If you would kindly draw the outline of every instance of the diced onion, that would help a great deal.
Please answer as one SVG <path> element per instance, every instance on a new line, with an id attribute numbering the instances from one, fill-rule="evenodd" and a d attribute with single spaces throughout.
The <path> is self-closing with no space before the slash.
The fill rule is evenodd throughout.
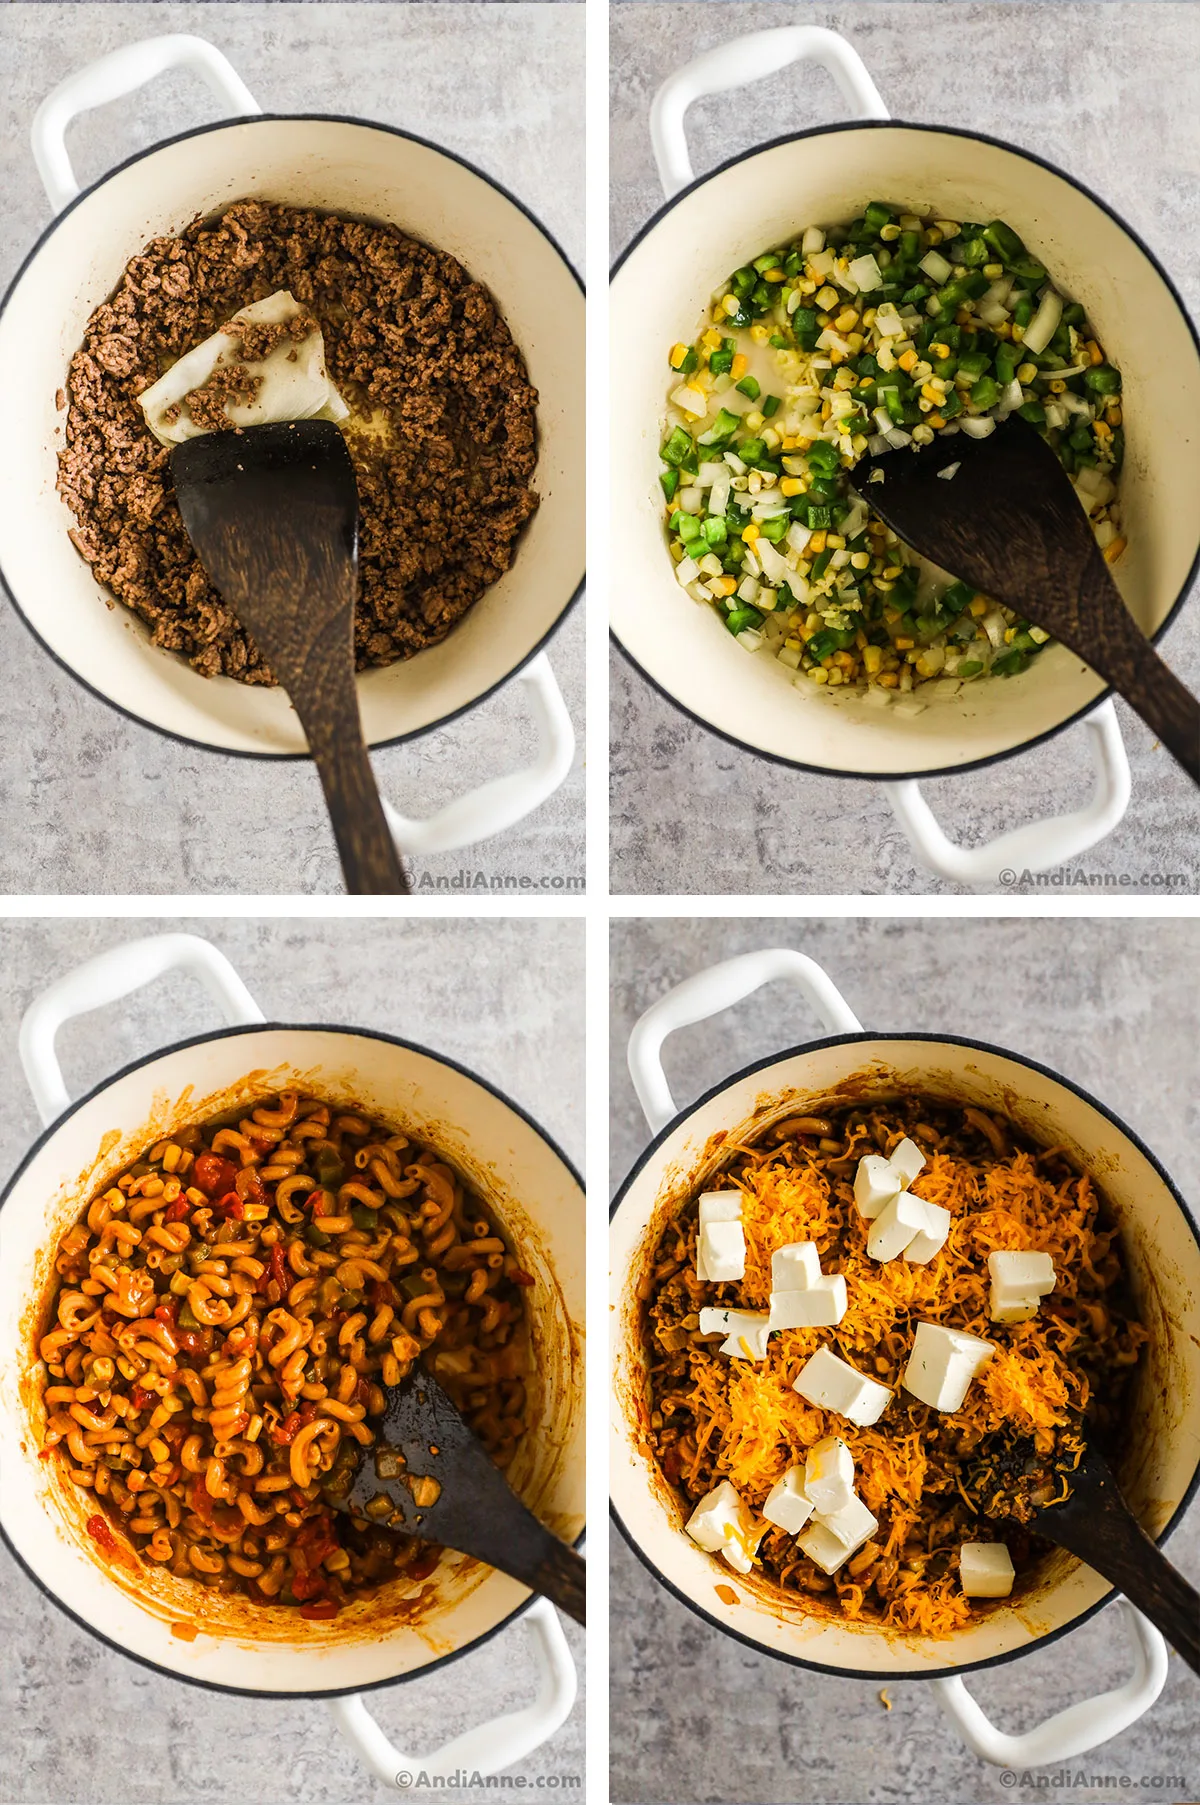
<path id="1" fill-rule="evenodd" d="M 933 281 L 940 286 L 948 282 L 952 274 L 952 265 L 936 249 L 931 249 L 921 260 L 918 267 Z"/>
<path id="2" fill-rule="evenodd" d="M 1062 299 L 1053 288 L 1048 288 L 1044 294 L 1036 313 L 1026 329 L 1022 342 L 1023 349 L 1032 354 L 1040 354 L 1045 351 L 1058 328 L 1063 310 Z"/>

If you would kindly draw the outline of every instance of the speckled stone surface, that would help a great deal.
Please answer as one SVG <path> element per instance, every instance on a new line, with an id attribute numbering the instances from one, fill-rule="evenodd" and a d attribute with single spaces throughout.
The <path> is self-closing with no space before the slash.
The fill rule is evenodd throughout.
<path id="1" fill-rule="evenodd" d="M 494 174 L 543 221 L 578 269 L 583 259 L 583 7 L 538 5 L 36 4 L 0 8 L 0 177 L 5 201 L 0 236 L 0 290 L 5 287 L 50 217 L 27 135 L 35 107 L 57 82 L 91 59 L 145 35 L 196 31 L 224 51 L 266 110 L 352 113 L 411 128 Z M 0 893 L 333 893 L 342 882 L 313 766 L 234 759 L 175 743 L 124 719 L 79 687 L 34 641 L 5 598 L 0 609 L 0 657 L 6 694 L 0 785 L 6 828 L 0 848 Z M 537 746 L 519 685 L 511 685 L 467 716 L 417 741 L 374 755 L 381 787 L 402 811 L 423 816 L 498 773 L 531 763 Z M 467 870 L 489 876 L 582 880 L 584 842 L 582 753 L 565 783 L 545 805 L 517 826 L 469 851 L 412 860 L 413 884 Z M 93 181 L 115 162 L 182 127 L 220 116 L 201 84 L 177 74 L 150 91 L 87 115 L 70 129 L 70 149 L 83 180 Z M 583 739 L 583 619 L 577 606 L 548 647 L 581 747 Z M 230 823 L 253 820 L 253 851 Z"/>
<path id="2" fill-rule="evenodd" d="M 250 919 L 226 922 L 14 921 L 0 923 L 0 1036 L 10 1077 L 0 1096 L 0 1171 L 5 1181 L 41 1129 L 15 1055 L 17 1027 L 24 1008 L 52 980 L 95 952 L 151 933 L 179 929 L 202 933 L 230 957 L 269 1019 L 334 1021 L 392 1031 L 463 1063 L 524 1106 L 578 1165 L 583 1149 L 582 924 L 575 922 L 333 922 Z M 0 1546 L 0 1805 L 197 1805 L 238 1799 L 249 1805 L 336 1805 L 398 1796 L 363 1774 L 320 1703 L 259 1701 L 213 1693 L 160 1676 L 103 1647 L 54 1608 Z M 525 1629 L 519 1623 L 445 1670 L 371 1695 L 370 1707 L 394 1743 L 419 1753 L 531 1698 L 535 1674 Z M 60 1035 L 59 1053 L 73 1095 L 92 1087 L 131 1059 L 216 1024 L 213 1004 L 193 981 L 175 973 L 115 1007 L 75 1020 Z M 583 1694 L 556 1737 L 509 1774 L 525 1774 L 527 1787 L 583 1773 Z M 567 1624 L 568 1638 L 582 1677 L 583 1634 Z M 466 1786 L 452 1795 L 481 1803 L 495 1792 Z M 552 968 L 555 984 L 529 984 L 528 971 Z M 562 1795 L 582 1800 L 582 1786 L 561 1786 Z"/>
<path id="3" fill-rule="evenodd" d="M 1200 10 L 1193 4 L 919 3 L 796 6 L 709 0 L 702 4 L 617 5 L 612 8 L 612 246 L 614 257 L 660 204 L 647 127 L 649 102 L 661 80 L 688 58 L 737 34 L 801 20 L 841 30 L 861 53 L 891 111 L 902 118 L 974 127 L 1036 151 L 1102 194 L 1160 256 L 1194 315 L 1200 299 Z M 946 893 L 952 889 L 919 866 L 878 785 L 809 775 L 759 760 L 691 724 L 615 652 L 612 669 L 612 885 L 616 893 Z M 1200 888 L 1200 801 L 1192 784 L 1124 704 L 1117 703 L 1133 772 L 1133 800 L 1123 823 L 1107 841 L 1068 869 L 1088 873 L 1181 876 L 1187 893 Z M 923 787 L 950 837 L 975 846 L 1039 813 L 1050 817 L 1079 807 L 1091 790 L 1091 762 L 1081 727 L 1011 761 Z M 772 136 L 842 117 L 830 78 L 811 67 L 790 70 L 742 92 L 699 101 L 687 118 L 697 172 Z M 1200 684 L 1200 613 L 1192 601 L 1163 640 L 1164 655 L 1193 690 Z"/>
<path id="4" fill-rule="evenodd" d="M 1193 1004 L 1200 978 L 1200 922 L 1075 922 L 1063 920 L 693 921 L 673 920 L 614 923 L 612 938 L 612 1175 L 618 1183 L 649 1139 L 623 1062 L 629 1032 L 641 1010 L 686 976 L 737 953 L 774 945 L 792 946 L 822 963 L 867 1029 L 945 1031 L 998 1043 L 1059 1070 L 1117 1112 L 1153 1149 L 1194 1209 L 1200 1194 L 1200 1134 Z M 873 1685 L 787 1667 L 720 1635 L 661 1589 L 614 1530 L 611 1593 L 612 1798 L 618 1802 L 731 1801 L 971 1805 L 1032 1796 L 1034 1779 L 1009 1784 L 960 1746 L 931 1693 L 920 1682 L 890 1686 L 890 1713 Z M 1102 1747 L 1059 1768 L 1034 1769 L 1037 1786 L 1074 1800 L 1107 1801 L 1126 1791 L 1176 1802 L 1200 1798 L 1200 1715 L 1196 1677 L 1172 1654 L 1166 1688 L 1148 1717 Z M 1125 1637 L 1115 1607 L 1049 1648 L 969 1679 L 970 1688 L 995 1723 L 1013 1733 L 1029 1728 L 1063 1706 L 1123 1682 L 1128 1671 Z M 744 1065 L 822 1032 L 806 1006 L 783 985 L 774 985 L 713 1020 L 670 1037 L 664 1064 L 680 1108 Z M 1200 1581 L 1200 1507 L 1194 1506 L 1168 1544 L 1171 1557 L 1194 1584 Z M 1101 1777 L 1103 1784 L 1078 1784 L 1076 1774 Z"/>

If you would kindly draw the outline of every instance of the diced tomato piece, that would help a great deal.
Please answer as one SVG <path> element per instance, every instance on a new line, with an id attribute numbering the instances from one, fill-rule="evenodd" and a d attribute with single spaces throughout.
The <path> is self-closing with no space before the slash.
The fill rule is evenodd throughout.
<path id="1" fill-rule="evenodd" d="M 411 1564 L 404 1570 L 407 1577 L 420 1580 L 429 1577 L 439 1564 L 440 1554 L 435 1550 L 430 1550 L 424 1554 L 417 1556 Z"/>
<path id="2" fill-rule="evenodd" d="M 189 1354 L 207 1353 L 210 1349 L 212 1334 L 211 1330 L 188 1331 L 179 1329 L 174 1332 L 181 1348 Z"/>
<path id="3" fill-rule="evenodd" d="M 233 1189 L 238 1169 L 232 1162 L 212 1153 L 205 1152 L 196 1159 L 192 1174 L 195 1186 L 211 1199 Z"/>
<path id="4" fill-rule="evenodd" d="M 181 1194 L 168 1204 L 164 1213 L 164 1222 L 173 1223 L 182 1219 L 188 1214 L 191 1206 L 185 1195 Z"/>
<path id="5" fill-rule="evenodd" d="M 321 1597 L 326 1589 L 326 1580 L 323 1574 L 309 1570 L 297 1570 L 291 1577 L 291 1589 L 294 1596 L 302 1601 Z"/>
<path id="6" fill-rule="evenodd" d="M 305 1199 L 304 1207 L 313 1212 L 325 1206 L 325 1194 L 320 1190 L 314 1190 Z"/>
<path id="7" fill-rule="evenodd" d="M 282 1293 L 290 1287 L 290 1273 L 284 1262 L 283 1247 L 278 1243 L 271 1248 L 269 1266 L 271 1276 L 280 1288 Z"/>
<path id="8" fill-rule="evenodd" d="M 140 1410 L 155 1402 L 156 1394 L 139 1385 L 134 1385 L 132 1392 L 132 1401 L 135 1407 Z"/>
<path id="9" fill-rule="evenodd" d="M 179 1305 L 176 1298 L 170 1297 L 156 1308 L 153 1314 L 156 1319 L 173 1329 L 176 1325 Z"/>
<path id="10" fill-rule="evenodd" d="M 318 1602 L 305 1603 L 300 1606 L 300 1616 L 310 1620 L 326 1620 L 334 1618 L 340 1613 L 341 1605 L 332 1600 L 323 1600 Z"/>
<path id="11" fill-rule="evenodd" d="M 259 1178 L 255 1176 L 248 1181 L 244 1181 L 241 1194 L 243 1201 L 261 1204 L 268 1202 L 266 1190 Z"/>
<path id="12" fill-rule="evenodd" d="M 207 1490 L 203 1476 L 198 1476 L 193 1484 L 190 1494 L 190 1500 L 195 1511 L 206 1523 L 210 1524 L 214 1522 L 213 1509 L 213 1501 Z"/>
<path id="13" fill-rule="evenodd" d="M 235 1191 L 230 1191 L 214 1203 L 214 1207 L 225 1215 L 239 1220 L 244 1218 L 244 1202 Z"/>
<path id="14" fill-rule="evenodd" d="M 366 1379 L 360 1378 L 357 1382 L 352 1395 L 354 1403 L 366 1406 L 369 1401 L 370 1393 L 370 1384 Z"/>
<path id="15" fill-rule="evenodd" d="M 303 1424 L 304 1420 L 298 1411 L 293 1411 L 270 1430 L 270 1437 L 273 1443 L 278 1446 L 284 1446 L 289 1445 Z"/>
<path id="16" fill-rule="evenodd" d="M 513 1283 L 520 1287 L 526 1288 L 534 1286 L 536 1282 L 534 1277 L 520 1269 L 516 1269 L 511 1276 Z"/>
<path id="17" fill-rule="evenodd" d="M 369 1291 L 369 1295 L 372 1305 L 377 1309 L 385 1305 L 395 1306 L 398 1301 L 398 1295 L 393 1285 L 387 1280 L 372 1281 Z"/>
<path id="18" fill-rule="evenodd" d="M 117 1553 L 117 1545 L 107 1521 L 100 1514 L 87 1519 L 86 1526 L 87 1531 L 105 1553 L 111 1556 Z"/>

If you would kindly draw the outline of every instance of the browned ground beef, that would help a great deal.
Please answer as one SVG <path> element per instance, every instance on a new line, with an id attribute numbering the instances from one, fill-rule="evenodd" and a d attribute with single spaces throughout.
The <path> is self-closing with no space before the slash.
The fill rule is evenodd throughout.
<path id="1" fill-rule="evenodd" d="M 266 684 L 274 681 L 256 646 L 215 592 L 192 549 L 175 504 L 166 449 L 151 433 L 136 399 L 168 366 L 247 305 L 284 288 L 309 307 L 323 328 L 329 374 L 356 414 L 382 413 L 389 428 L 386 441 L 350 432 L 360 496 L 360 578 L 355 633 L 358 666 L 386 665 L 438 641 L 512 562 L 518 535 L 538 504 L 530 485 L 536 460 L 536 392 L 494 300 L 456 261 L 387 225 L 365 224 L 288 206 L 243 200 L 213 221 L 196 221 L 177 237 L 157 238 L 129 263 L 114 296 L 95 311 L 69 370 L 65 443 L 59 457 L 59 489 L 77 519 L 72 541 L 115 597 L 151 624 L 155 643 L 183 654 L 198 671 Z"/>

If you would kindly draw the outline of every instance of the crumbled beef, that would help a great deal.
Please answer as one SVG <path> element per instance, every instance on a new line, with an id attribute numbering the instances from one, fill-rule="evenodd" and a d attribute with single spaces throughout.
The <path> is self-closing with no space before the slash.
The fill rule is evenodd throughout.
<path id="1" fill-rule="evenodd" d="M 437 642 L 511 564 L 519 534 L 535 509 L 536 397 L 520 353 L 490 295 L 453 259 L 392 228 L 265 202 L 241 201 L 215 220 L 197 220 L 178 236 L 156 239 L 129 263 L 114 295 L 94 312 L 69 370 L 65 445 L 59 456 L 58 488 L 77 519 L 71 540 L 112 595 L 150 624 L 156 644 L 182 654 L 200 673 L 269 684 L 274 681 L 257 648 L 209 582 L 182 525 L 171 484 L 167 449 L 149 431 L 137 399 L 168 367 L 250 303 L 287 288 L 322 327 L 329 374 L 358 419 L 373 421 L 375 432 L 347 432 L 360 492 L 360 564 L 355 636 L 358 666 L 386 665 Z"/>

